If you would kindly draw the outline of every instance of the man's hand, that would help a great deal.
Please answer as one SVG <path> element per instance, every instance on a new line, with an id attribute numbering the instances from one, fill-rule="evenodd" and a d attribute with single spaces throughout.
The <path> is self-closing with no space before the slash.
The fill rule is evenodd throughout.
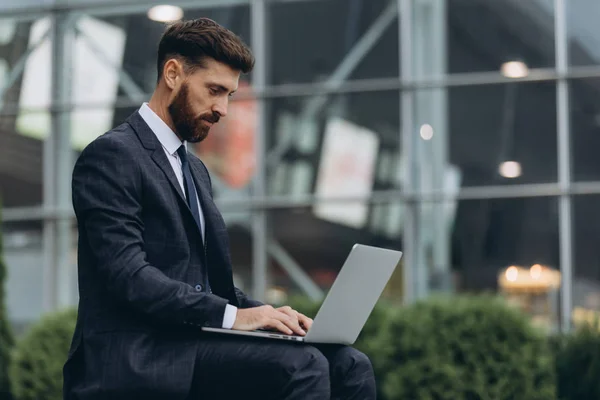
<path id="1" fill-rule="evenodd" d="M 301 324 L 308 330 L 313 321 L 288 307 L 283 307 L 276 309 L 269 305 L 265 305 L 259 307 L 244 309 L 238 309 L 236 319 L 232 329 L 247 331 L 259 329 L 274 329 L 289 335 L 296 334 L 304 336 L 306 333 L 299 324 Z"/>
<path id="2" fill-rule="evenodd" d="M 282 312 L 286 314 L 290 317 L 297 320 L 300 326 L 306 331 L 308 331 L 312 325 L 313 321 L 311 318 L 307 317 L 301 313 L 300 313 L 288 306 L 286 306 L 277 308 L 277 310 Z"/>

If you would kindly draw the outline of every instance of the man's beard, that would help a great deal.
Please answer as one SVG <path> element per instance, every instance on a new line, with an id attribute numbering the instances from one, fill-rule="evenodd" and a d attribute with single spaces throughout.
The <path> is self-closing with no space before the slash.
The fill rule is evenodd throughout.
<path id="1" fill-rule="evenodd" d="M 200 142 L 206 138 L 211 127 L 204 125 L 203 121 L 214 123 L 218 123 L 220 116 L 216 113 L 207 113 L 197 117 L 194 116 L 189 104 L 188 98 L 189 94 L 189 89 L 187 84 L 183 84 L 176 96 L 168 107 L 169 114 L 176 130 L 176 134 L 183 140 L 188 142 L 195 143 Z"/>

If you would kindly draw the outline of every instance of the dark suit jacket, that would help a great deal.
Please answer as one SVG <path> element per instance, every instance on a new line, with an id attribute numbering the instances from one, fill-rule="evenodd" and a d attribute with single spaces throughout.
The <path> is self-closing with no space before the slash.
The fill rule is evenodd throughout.
<path id="1" fill-rule="evenodd" d="M 199 326 L 221 327 L 226 304 L 244 308 L 262 305 L 234 287 L 226 226 L 212 199 L 212 189 L 208 171 L 200 160 L 190 155 L 190 165 L 205 217 L 206 247 L 202 245 L 201 233 L 192 215 L 176 177 L 160 143 L 137 111 L 126 122 L 98 138 L 84 150 L 75 165 L 72 184 L 73 202 L 79 229 L 78 267 L 80 300 L 77 324 L 67 362 L 64 368 L 64 399 L 184 399 L 191 384 L 198 340 L 203 340 Z M 208 271 L 212 293 L 207 293 L 200 287 L 203 267 Z"/>

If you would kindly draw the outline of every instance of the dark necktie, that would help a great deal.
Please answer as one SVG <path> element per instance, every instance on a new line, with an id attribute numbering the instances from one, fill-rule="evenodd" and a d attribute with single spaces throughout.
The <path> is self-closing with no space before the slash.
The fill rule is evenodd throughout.
<path id="1" fill-rule="evenodd" d="M 184 145 L 183 145 L 178 148 L 177 152 L 182 164 L 183 178 L 187 201 L 189 207 L 200 231 L 202 232 L 202 228 L 199 208 L 198 195 L 193 182 L 186 149 Z M 208 282 L 207 271 L 205 271 L 205 287 L 209 292 L 210 286 Z M 207 268 L 206 261 L 207 263 L 206 254 L 206 244 L 204 244 L 204 255 L 205 269 Z"/>
<path id="2" fill-rule="evenodd" d="M 188 161 L 186 147 L 183 145 L 178 148 L 177 152 L 180 159 L 182 163 L 183 181 L 184 181 L 185 193 L 187 200 L 188 205 L 197 224 L 199 229 L 202 230 L 201 222 L 200 217 L 200 211 L 198 205 L 198 196 L 194 186 Z"/>

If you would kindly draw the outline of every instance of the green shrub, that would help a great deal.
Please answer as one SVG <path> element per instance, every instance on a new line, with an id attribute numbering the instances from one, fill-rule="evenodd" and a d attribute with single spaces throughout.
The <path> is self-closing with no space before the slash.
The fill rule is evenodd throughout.
<path id="1" fill-rule="evenodd" d="M 70 344 L 76 321 L 76 310 L 69 309 L 49 314 L 41 318 L 16 345 L 10 369 L 10 377 L 13 394 L 16 400 L 62 400 L 62 370 L 67 357 Z"/>
<path id="2" fill-rule="evenodd" d="M 9 324 L 7 312 L 5 305 L 5 282 L 7 274 L 6 267 L 3 261 L 3 249 L 2 236 L 0 231 L 0 399 L 10 399 L 10 389 L 8 373 L 8 368 L 10 364 L 10 354 L 14 341 L 11 329 Z M 0 203 L 0 225 L 2 220 L 1 205 Z"/>
<path id="3" fill-rule="evenodd" d="M 546 400 L 556 398 L 556 390 L 553 357 L 544 334 L 533 327 L 525 316 L 499 299 L 486 296 L 454 296 L 441 298 L 432 298 L 408 307 L 393 316 L 385 327 L 381 327 L 377 340 L 380 346 L 378 365 L 383 373 L 383 391 L 387 400 L 406 399 L 443 399 Z"/>
<path id="4" fill-rule="evenodd" d="M 600 334 L 597 326 L 586 324 L 572 333 L 555 338 L 557 381 L 559 400 L 577 400 L 600 399 Z"/>

